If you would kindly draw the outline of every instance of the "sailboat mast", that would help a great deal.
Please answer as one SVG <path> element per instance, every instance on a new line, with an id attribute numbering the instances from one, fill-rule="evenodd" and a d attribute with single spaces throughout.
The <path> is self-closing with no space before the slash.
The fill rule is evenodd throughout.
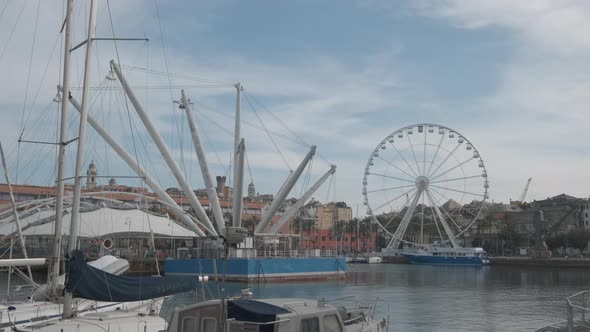
<path id="1" fill-rule="evenodd" d="M 78 143 L 77 155 L 75 171 L 75 182 L 73 203 L 70 226 L 70 230 L 68 244 L 68 252 L 75 250 L 77 246 L 77 238 L 79 230 L 80 220 L 81 174 L 82 167 L 85 150 L 85 134 L 88 115 L 88 109 L 90 81 L 90 71 L 93 43 L 96 30 L 96 0 L 91 0 L 90 13 L 85 59 L 83 90 L 82 101 L 82 108 L 80 120 Z M 66 292 L 64 299 L 64 309 L 63 313 L 64 317 L 71 317 L 72 313 L 71 300 L 72 302 L 72 293 Z M 64 89 L 64 94 L 69 92 Z"/>
<path id="2" fill-rule="evenodd" d="M 20 225 L 19 217 L 14 196 L 7 166 L 1 142 L 0 143 L 0 155 L 7 185 L 9 190 L 10 199 L 15 219 L 15 222 L 19 236 L 22 253 L 25 259 L 28 259 L 27 251 L 26 250 L 24 237 Z M 27 271 L 30 279 L 33 279 L 31 270 L 30 265 L 27 265 Z"/>
<path id="3" fill-rule="evenodd" d="M 60 130 L 58 160 L 56 203 L 56 211 L 54 235 L 54 243 L 52 257 L 52 264 L 50 267 L 49 282 L 51 291 L 50 295 L 53 299 L 58 297 L 57 290 L 57 278 L 59 274 L 60 264 L 62 232 L 63 204 L 64 186 L 65 184 L 63 180 L 65 173 L 65 158 L 67 135 L 67 115 L 69 103 L 67 99 L 70 84 L 69 79 L 70 57 L 71 39 L 73 4 L 73 0 L 68 0 L 66 9 L 65 26 L 64 52 L 63 80 L 62 85 L 63 89 L 61 101 L 61 109 Z"/>
<path id="4" fill-rule="evenodd" d="M 234 180 L 233 201 L 232 212 L 233 210 L 232 223 L 233 227 L 241 227 L 242 202 L 243 188 L 243 173 L 244 169 L 245 147 L 245 140 L 242 138 L 237 148 L 234 160 L 234 166 L 236 170 Z"/>
<path id="5" fill-rule="evenodd" d="M 165 202 L 169 205 L 185 225 L 193 231 L 199 236 L 206 236 L 205 234 L 188 215 L 164 190 L 135 160 L 129 153 L 125 151 L 123 147 L 112 137 L 108 134 L 104 128 L 89 114 L 88 117 L 88 122 L 95 130 L 98 135 L 102 137 L 105 141 L 129 166 L 138 176 L 144 178 L 148 186 Z M 81 106 L 77 100 L 73 97 L 68 99 L 76 111 L 81 112 Z"/>
<path id="6" fill-rule="evenodd" d="M 238 82 L 235 86 L 237 91 L 236 107 L 235 120 L 234 141 L 234 154 L 237 153 L 238 148 L 240 141 L 240 134 L 241 136 L 240 130 L 241 112 L 240 107 L 241 109 L 241 92 L 242 88 L 241 83 Z"/>
<path id="7" fill-rule="evenodd" d="M 240 148 L 244 146 L 240 144 L 241 140 L 240 134 L 241 118 L 241 93 L 242 87 L 239 81 L 235 86 L 237 91 L 234 138 L 234 175 L 233 180 L 234 184 L 232 209 L 233 213 L 232 218 L 232 225 L 235 227 L 241 227 L 241 219 L 243 176 L 243 154 L 246 151 L 240 151 Z"/>

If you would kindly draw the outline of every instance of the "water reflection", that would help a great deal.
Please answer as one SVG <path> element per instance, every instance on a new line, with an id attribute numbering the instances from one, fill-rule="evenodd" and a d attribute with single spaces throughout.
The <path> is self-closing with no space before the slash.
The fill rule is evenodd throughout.
<path id="1" fill-rule="evenodd" d="M 349 268 L 349 279 L 344 281 L 286 283 L 226 283 L 226 295 L 238 295 L 243 288 L 250 287 L 256 297 L 298 297 L 314 299 L 323 298 L 327 299 L 348 296 L 356 296 L 365 301 L 372 301 L 378 297 L 390 304 L 392 312 L 390 331 L 531 331 L 544 325 L 565 319 L 565 296 L 590 287 L 590 271 L 578 269 L 527 268 L 494 266 L 490 267 L 425 266 L 381 264 L 377 265 L 356 265 Z M 169 315 L 176 305 L 194 303 L 196 296 L 200 300 L 204 291 L 208 298 L 218 295 L 218 285 L 211 281 L 205 288 L 196 292 L 177 295 L 165 304 L 165 314 Z"/>

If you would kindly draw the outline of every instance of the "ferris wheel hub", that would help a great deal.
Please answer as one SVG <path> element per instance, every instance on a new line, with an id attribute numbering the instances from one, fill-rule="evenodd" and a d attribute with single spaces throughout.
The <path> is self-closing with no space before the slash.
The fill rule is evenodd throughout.
<path id="1" fill-rule="evenodd" d="M 416 187 L 421 191 L 423 191 L 427 189 L 430 183 L 430 179 L 428 177 L 424 176 L 418 176 L 415 181 Z"/>

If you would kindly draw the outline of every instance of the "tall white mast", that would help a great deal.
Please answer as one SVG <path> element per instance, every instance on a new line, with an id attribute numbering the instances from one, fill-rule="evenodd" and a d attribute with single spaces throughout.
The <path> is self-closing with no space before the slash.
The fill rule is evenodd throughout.
<path id="1" fill-rule="evenodd" d="M 88 118 L 88 122 L 105 141 L 128 165 L 139 177 L 143 177 L 145 179 L 146 183 L 161 199 L 169 205 L 186 226 L 196 233 L 199 236 L 205 237 L 205 234 L 187 214 L 143 168 L 127 153 L 123 147 L 119 145 L 93 117 L 89 113 Z M 81 107 L 75 98 L 69 98 L 71 103 L 75 109 L 81 112 Z M 202 227 L 206 228 L 206 226 L 201 224 Z"/>
<path id="2" fill-rule="evenodd" d="M 315 153 L 316 151 L 316 147 L 314 144 L 304 159 L 293 173 L 289 176 L 287 180 L 274 198 L 269 208 L 256 228 L 254 233 L 261 233 L 266 227 L 270 222 L 275 213 L 276 213 L 287 196 L 301 175 L 303 171 Z"/>
<path id="3" fill-rule="evenodd" d="M 237 91 L 236 107 L 235 118 L 234 142 L 234 154 L 235 154 L 238 148 L 240 141 L 241 136 L 240 138 L 241 132 L 240 134 L 241 109 L 240 111 L 241 105 L 241 92 L 243 89 L 241 85 L 242 84 L 238 82 L 235 86 Z M 234 173 L 235 175 L 235 170 Z"/>
<path id="4" fill-rule="evenodd" d="M 234 166 L 236 171 L 234 177 L 233 203 L 232 208 L 233 215 L 232 216 L 232 223 L 233 227 L 241 227 L 242 204 L 243 188 L 243 173 L 244 169 L 245 149 L 245 140 L 242 138 L 237 148 L 234 160 Z"/>
<path id="5" fill-rule="evenodd" d="M 125 92 L 134 108 L 168 166 L 186 195 L 199 220 L 206 225 L 209 231 L 214 236 L 218 235 L 215 229 L 202 206 L 186 180 L 184 175 L 175 161 L 172 157 L 170 152 L 167 146 L 161 137 L 147 114 L 143 109 L 133 91 L 123 75 L 118 65 L 112 59 L 111 64 L 111 68 L 113 68 Z"/>
<path id="6" fill-rule="evenodd" d="M 241 83 L 238 82 L 235 86 L 237 91 L 236 100 L 235 125 L 234 136 L 234 175 L 233 180 L 234 184 L 233 186 L 232 221 L 232 225 L 235 227 L 240 227 L 241 221 L 241 213 L 243 189 L 243 163 L 239 162 L 240 158 L 239 153 L 240 155 L 241 127 L 241 94 L 242 88 Z M 243 161 L 243 156 L 241 158 Z"/>
<path id="7" fill-rule="evenodd" d="M 295 204 L 289 207 L 284 214 L 275 225 L 273 225 L 269 233 L 273 234 L 277 233 L 280 229 L 296 212 L 300 208 L 304 205 L 326 180 L 328 177 L 336 172 L 336 165 L 331 165 L 329 170 L 304 193 Z"/>
<path id="8" fill-rule="evenodd" d="M 209 170 L 209 169 L 204 148 L 201 142 L 199 133 L 192 112 L 190 102 L 186 97 L 184 90 L 181 90 L 181 99 L 183 108 L 186 113 L 187 118 L 192 137 L 193 143 L 197 156 L 210 204 L 210 208 L 213 213 L 217 227 L 217 229 L 220 234 L 224 234 L 225 228 L 224 219 L 217 192 Z"/>
<path id="9" fill-rule="evenodd" d="M 61 115 L 58 160 L 56 203 L 56 210 L 53 251 L 52 256 L 52 264 L 49 268 L 50 297 L 54 299 L 58 298 L 57 289 L 58 283 L 57 278 L 59 274 L 62 238 L 63 199 L 65 182 L 63 180 L 65 172 L 65 158 L 67 135 L 67 119 L 68 103 L 65 95 L 69 92 L 69 76 L 71 39 L 71 33 L 73 22 L 73 0 L 68 0 L 66 12 L 65 23 L 64 56 L 63 79 L 62 85 L 65 93 L 62 93 L 61 102 Z"/>
<path id="10" fill-rule="evenodd" d="M 2 161 L 2 165 L 4 169 L 5 178 L 8 186 L 10 197 L 11 204 L 15 218 L 15 222 L 19 236 L 22 253 L 25 259 L 28 260 L 28 257 L 25 245 L 25 240 L 20 226 L 20 222 L 15 200 L 13 193 L 8 170 L 1 142 L 0 143 L 0 156 Z M 30 265 L 27 265 L 27 271 L 30 279 L 33 279 L 31 270 Z"/>
<path id="11" fill-rule="evenodd" d="M 85 150 L 85 134 L 88 115 L 88 111 L 90 80 L 90 71 L 92 51 L 96 29 L 96 0 L 91 0 L 86 50 L 83 88 L 82 103 L 82 108 L 80 120 L 78 143 L 77 155 L 75 171 L 75 182 L 73 203 L 70 226 L 70 230 L 68 244 L 68 253 L 76 249 L 80 222 L 80 213 L 81 177 L 82 167 Z M 66 292 L 64 299 L 64 309 L 63 313 L 64 317 L 71 317 L 72 313 L 72 293 Z"/>

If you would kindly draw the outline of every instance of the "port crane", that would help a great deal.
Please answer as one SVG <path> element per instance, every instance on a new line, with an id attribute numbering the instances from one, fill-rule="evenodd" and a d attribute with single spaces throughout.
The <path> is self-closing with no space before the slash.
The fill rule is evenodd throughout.
<path id="1" fill-rule="evenodd" d="M 532 177 L 528 179 L 524 188 L 524 189 L 519 198 L 519 200 L 512 201 L 510 202 L 512 206 L 514 206 L 521 207 L 524 203 L 524 201 L 529 189 L 531 181 L 532 181 Z"/>
<path id="2" fill-rule="evenodd" d="M 528 179 L 524 189 L 520 197 L 519 201 L 521 204 L 524 203 L 524 200 L 527 194 L 530 184 L 532 180 L 532 177 Z"/>

